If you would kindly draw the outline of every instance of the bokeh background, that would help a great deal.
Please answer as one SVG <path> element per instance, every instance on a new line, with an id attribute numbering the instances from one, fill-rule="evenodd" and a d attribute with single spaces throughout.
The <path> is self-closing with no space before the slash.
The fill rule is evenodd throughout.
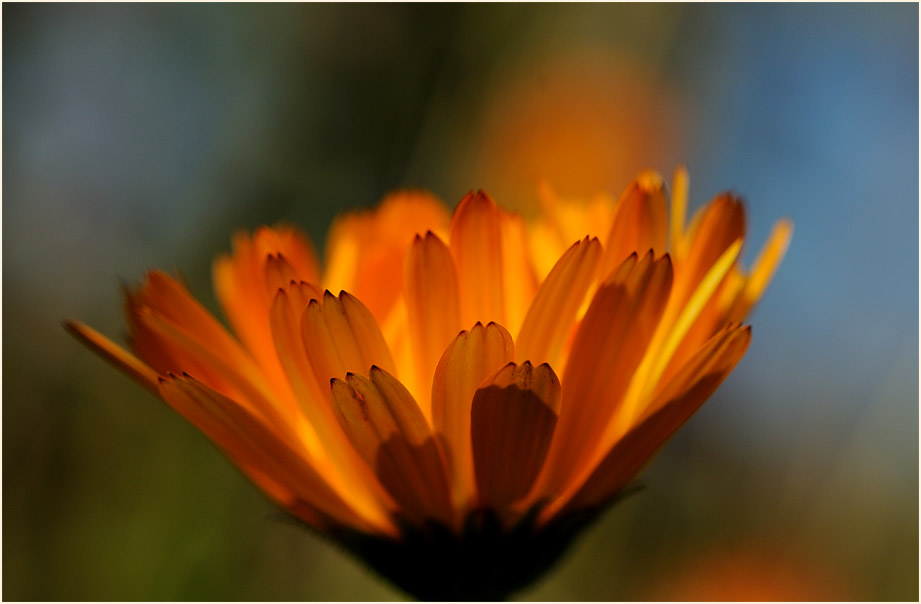
<path id="1" fill-rule="evenodd" d="M 744 194 L 749 212 L 749 262 L 778 216 L 791 216 L 797 227 L 788 256 L 753 317 L 754 342 L 733 376 L 641 475 L 645 490 L 615 507 L 544 580 L 519 596 L 528 599 L 918 599 L 918 147 L 918 5 L 725 5 L 2 5 L 3 17 L 3 393 L 3 598 L 18 600 L 320 600 L 397 599 L 400 595 L 332 546 L 281 520 L 270 504 L 181 418 L 66 336 L 60 320 L 75 316 L 118 338 L 124 334 L 118 288 L 154 266 L 179 271 L 211 309 L 210 263 L 236 229 L 284 220 L 302 224 L 321 248 L 332 216 L 345 209 L 372 205 L 395 187 L 426 187 L 452 205 L 468 190 L 483 187 L 506 205 L 527 209 L 543 176 L 563 195 L 618 194 L 640 169 L 689 165 L 693 207 L 727 187 Z"/>

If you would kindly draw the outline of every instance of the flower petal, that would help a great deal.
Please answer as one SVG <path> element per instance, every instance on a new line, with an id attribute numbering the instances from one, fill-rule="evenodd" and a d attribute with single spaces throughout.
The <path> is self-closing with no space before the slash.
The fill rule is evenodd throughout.
<path id="1" fill-rule="evenodd" d="M 349 457 L 348 447 L 333 415 L 329 400 L 328 386 L 322 387 L 314 377 L 300 334 L 299 321 L 307 302 L 303 298 L 312 295 L 320 295 L 316 288 L 307 284 L 293 284 L 287 289 L 279 289 L 272 306 L 270 318 L 271 331 L 286 377 L 296 396 L 302 412 L 312 428 L 313 437 L 308 443 L 313 458 L 326 460 L 338 469 L 330 469 L 330 473 L 336 473 Z"/>
<path id="2" fill-rule="evenodd" d="M 298 279 L 314 283 L 319 281 L 319 268 L 315 251 L 308 237 L 299 229 L 291 225 L 281 224 L 271 228 L 264 226 L 257 228 L 253 235 L 252 242 L 255 259 L 261 260 L 271 254 L 283 255 L 290 264 Z"/>
<path id="3" fill-rule="evenodd" d="M 605 243 L 605 254 L 601 269 L 603 278 L 607 276 L 628 256 L 634 252 L 641 256 L 651 249 L 660 254 L 664 253 L 667 230 L 668 217 L 662 179 L 658 174 L 647 171 L 642 174 L 626 188 L 616 206 L 613 221 Z"/>
<path id="4" fill-rule="evenodd" d="M 264 270 L 264 280 L 266 293 L 271 301 L 279 288 L 287 287 L 291 283 L 296 283 L 301 281 L 295 269 L 282 253 L 269 253 L 265 259 Z"/>
<path id="5" fill-rule="evenodd" d="M 450 249 L 430 230 L 424 237 L 417 235 L 407 256 L 404 281 L 404 296 L 407 308 L 409 331 L 412 342 L 417 398 L 426 417 L 431 417 L 431 379 L 438 362 L 445 348 L 461 329 L 457 277 Z"/>
<path id="6" fill-rule="evenodd" d="M 690 227 L 686 233 L 687 256 L 676 260 L 676 278 L 673 295 L 675 305 L 683 306 L 709 270 L 731 245 L 745 236 L 745 212 L 740 199 L 728 193 L 724 193 L 719 195 L 697 213 Z"/>
<path id="7" fill-rule="evenodd" d="M 469 325 L 479 321 L 485 323 L 492 321 L 504 324 L 505 314 L 504 269 L 502 235 L 502 217 L 499 209 L 494 202 L 485 192 L 467 193 L 458 205 L 451 219 L 450 232 L 450 246 L 457 270 L 459 290 L 461 294 L 461 321 L 463 325 Z"/>
<path id="8" fill-rule="evenodd" d="M 301 501 L 339 522 L 389 530 L 390 522 L 386 515 L 379 513 L 376 518 L 363 519 L 341 498 L 326 483 L 312 468 L 297 448 L 286 442 L 238 403 L 208 388 L 188 376 L 180 378 L 160 379 L 160 393 L 165 400 L 216 443 L 258 484 L 277 497 L 289 492 L 291 498 L 281 502 L 287 507 L 293 507 L 296 501 Z"/>
<path id="9" fill-rule="evenodd" d="M 684 239 L 684 228 L 688 201 L 689 179 L 687 169 L 683 166 L 678 166 L 674 172 L 671 196 L 670 229 L 670 239 L 669 243 L 671 256 L 683 259 L 685 253 L 682 247 Z"/>
<path id="10" fill-rule="evenodd" d="M 274 380 L 282 375 L 268 327 L 269 309 L 276 291 L 293 280 L 318 283 L 318 271 L 315 253 L 307 237 L 293 227 L 281 225 L 274 228 L 260 227 L 251 237 L 245 233 L 239 233 L 234 238 L 232 254 L 219 257 L 214 263 L 212 275 L 217 298 L 234 331 L 252 355 Z"/>
<path id="11" fill-rule="evenodd" d="M 294 401 L 284 388 L 273 389 L 265 374 L 253 359 L 210 313 L 202 307 L 180 283 L 161 271 L 151 271 L 142 285 L 135 290 L 124 292 L 132 346 L 140 357 L 160 374 L 170 372 L 190 372 L 211 387 L 233 398 L 246 398 L 252 409 L 274 407 L 273 401 L 280 403 L 279 407 L 287 412 L 294 411 Z"/>
<path id="12" fill-rule="evenodd" d="M 250 412 L 267 421 L 278 429 L 286 429 L 290 424 L 289 409 L 280 407 L 256 365 L 250 361 L 236 363 L 221 350 L 214 350 L 206 344 L 199 342 L 170 320 L 145 306 L 132 315 L 138 331 L 149 335 L 170 351 L 173 358 L 178 359 L 176 370 L 168 370 L 161 373 L 195 373 L 195 378 L 216 391 L 245 405 Z"/>
<path id="13" fill-rule="evenodd" d="M 551 365 L 558 364 L 563 342 L 572 329 L 577 314 L 589 289 L 596 279 L 598 266 L 603 250 L 597 239 L 586 238 L 574 244 L 562 256 L 541 285 L 529 309 L 516 342 L 516 356 L 519 362 L 529 360 L 534 363 L 548 361 Z"/>
<path id="14" fill-rule="evenodd" d="M 542 466 L 548 452 L 560 409 L 560 382 L 549 365 L 543 364 L 535 368 L 527 361 L 520 365 L 510 363 L 480 385 L 473 398 L 471 417 L 471 433 L 476 480 L 480 504 L 497 511 L 501 515 L 512 504 L 524 498 L 529 492 Z"/>
<path id="15" fill-rule="evenodd" d="M 143 386 L 155 393 L 158 393 L 158 375 L 156 371 L 135 356 L 100 333 L 79 321 L 70 320 L 65 322 L 65 329 L 87 346 L 104 358 L 117 366 Z"/>
<path id="16" fill-rule="evenodd" d="M 209 348 L 225 351 L 236 362 L 252 362 L 239 344 L 215 318 L 192 296 L 184 286 L 163 271 L 149 271 L 141 286 L 136 289 L 126 292 L 126 302 L 130 321 L 136 310 L 148 308 L 171 323 L 177 326 L 191 338 L 200 343 L 207 343 Z M 143 359 L 145 351 L 139 349 L 138 353 Z"/>
<path id="17" fill-rule="evenodd" d="M 449 486 L 443 457 L 433 433 L 412 396 L 400 382 L 380 368 L 371 367 L 370 378 L 350 373 L 345 380 L 332 379 L 332 394 L 336 416 L 350 441 L 369 466 L 374 468 L 380 481 L 400 506 L 400 511 L 408 520 L 420 523 L 431 518 L 450 526 L 454 524 Z"/>
<path id="18" fill-rule="evenodd" d="M 667 380 L 674 370 L 682 364 L 686 357 L 676 358 L 676 353 L 685 341 L 686 336 L 736 261 L 743 241 L 737 240 L 719 257 L 683 305 L 678 306 L 674 293 L 670 298 L 662 318 L 640 366 L 637 370 L 626 396 L 621 411 L 608 428 L 606 442 L 620 437 L 643 411 L 643 405 L 648 401 L 652 390 L 664 376 Z M 692 353 L 707 339 L 705 338 L 695 346 L 689 341 L 684 349 Z"/>
<path id="19" fill-rule="evenodd" d="M 392 372 L 394 364 L 388 347 L 374 318 L 369 311 L 357 298 L 343 291 L 338 298 L 326 289 L 322 300 L 311 300 L 304 311 L 301 323 L 301 334 L 308 359 L 319 384 L 327 383 L 332 378 L 344 378 L 347 372 L 367 375 L 372 365 L 378 365 Z"/>
<path id="20" fill-rule="evenodd" d="M 626 485 L 649 460 L 655 452 L 700 406 L 716 389 L 742 357 L 750 341 L 750 328 L 737 326 L 717 334 L 694 356 L 657 396 L 648 414 L 611 449 L 576 494 L 566 505 L 566 509 L 579 509 L 595 507 L 607 501 Z"/>
<path id="21" fill-rule="evenodd" d="M 607 423 L 617 411 L 632 377 L 645 353 L 666 304 L 672 281 L 672 267 L 667 255 L 655 261 L 650 251 L 637 263 L 635 254 L 628 257 L 599 288 L 576 334 L 564 375 L 560 418 L 545 468 L 537 487 L 540 494 L 559 496 L 584 480 L 590 470 Z"/>
<path id="22" fill-rule="evenodd" d="M 526 225 L 523 217 L 519 214 L 501 210 L 503 272 L 505 308 L 505 325 L 510 333 L 518 333 L 527 311 L 538 288 L 537 276 L 528 254 Z"/>
<path id="23" fill-rule="evenodd" d="M 485 327 L 478 322 L 471 330 L 461 332 L 448 346 L 441 358 L 435 371 L 432 394 L 432 416 L 434 429 L 443 440 L 445 455 L 450 469 L 454 502 L 457 507 L 468 506 L 475 496 L 475 486 L 471 439 L 471 409 L 474 393 L 483 380 L 514 358 L 514 345 L 511 337 L 505 329 L 496 323 L 490 323 Z"/>
<path id="24" fill-rule="evenodd" d="M 327 239 L 327 266 L 324 280 L 325 286 L 335 291 L 342 289 L 350 292 L 364 303 L 380 325 L 384 325 L 400 299 L 403 289 L 404 257 L 416 235 L 430 230 L 439 235 L 447 231 L 448 213 L 443 203 L 430 194 L 420 191 L 403 191 L 387 196 L 375 210 L 346 214 L 335 221 Z"/>
<path id="25" fill-rule="evenodd" d="M 792 236 L 793 224 L 789 219 L 782 219 L 776 223 L 766 243 L 754 264 L 734 307 L 730 310 L 728 320 L 733 321 L 740 321 L 746 316 L 761 297 L 787 250 Z"/>

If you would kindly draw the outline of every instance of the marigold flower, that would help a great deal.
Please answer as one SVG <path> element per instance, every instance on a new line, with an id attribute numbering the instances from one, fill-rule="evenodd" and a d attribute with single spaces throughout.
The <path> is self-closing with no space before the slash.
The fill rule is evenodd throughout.
<path id="1" fill-rule="evenodd" d="M 215 290 L 233 334 L 204 309 L 179 281 L 157 270 L 125 295 L 131 353 L 80 322 L 67 323 L 73 334 L 156 394 L 208 436 L 263 491 L 298 519 L 345 544 L 406 591 L 423 598 L 499 598 L 528 583 L 554 561 L 574 535 L 625 487 L 659 447 L 696 410 L 730 372 L 749 346 L 750 329 L 740 324 L 766 286 L 790 242 L 791 224 L 780 220 L 752 270 L 744 271 L 738 261 L 746 224 L 742 203 L 729 193 L 717 196 L 685 225 L 687 175 L 677 169 L 669 208 L 661 176 L 642 173 L 615 203 L 604 196 L 588 201 L 563 200 L 544 185 L 539 210 L 530 219 L 501 209 L 485 192 L 468 193 L 450 216 L 438 200 L 423 192 L 394 193 L 375 210 L 344 215 L 332 227 L 322 273 L 310 242 L 292 226 L 265 227 L 234 237 L 232 253 L 218 258 L 213 271 Z"/>

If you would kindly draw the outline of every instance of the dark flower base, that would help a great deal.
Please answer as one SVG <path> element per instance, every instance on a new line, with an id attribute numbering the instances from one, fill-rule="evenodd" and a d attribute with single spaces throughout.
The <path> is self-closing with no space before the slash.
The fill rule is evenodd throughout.
<path id="1" fill-rule="evenodd" d="M 536 521 L 542 506 L 534 506 L 512 529 L 504 529 L 495 513 L 487 509 L 476 510 L 466 518 L 462 532 L 458 535 L 440 523 L 430 522 L 421 527 L 398 521 L 403 539 L 396 540 L 340 528 L 321 534 L 357 557 L 377 573 L 414 598 L 425 601 L 501 601 L 537 580 L 563 556 L 579 534 L 599 517 L 612 501 L 603 507 L 570 512 L 538 527 Z M 629 493 L 624 491 L 617 501 Z"/>
<path id="2" fill-rule="evenodd" d="M 540 508 L 535 507 L 511 530 L 503 529 L 496 514 L 490 510 L 476 510 L 466 518 L 463 530 L 459 535 L 439 523 L 431 522 L 422 527 L 401 523 L 403 539 L 399 541 L 350 531 L 336 532 L 333 537 L 377 572 L 416 599 L 428 601 L 495 601 L 507 599 L 511 594 L 535 581 L 558 560 L 579 532 L 595 518 L 595 513 L 571 514 L 561 521 L 555 521 L 538 529 L 534 524 Z"/>

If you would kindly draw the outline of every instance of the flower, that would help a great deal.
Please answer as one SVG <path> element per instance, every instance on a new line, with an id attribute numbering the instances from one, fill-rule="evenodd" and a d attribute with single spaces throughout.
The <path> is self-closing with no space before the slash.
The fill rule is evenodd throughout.
<path id="1" fill-rule="evenodd" d="M 718 195 L 685 226 L 688 175 L 677 169 L 669 208 L 662 178 L 651 172 L 641 174 L 615 203 L 603 196 L 587 201 L 561 199 L 545 184 L 538 210 L 529 218 L 500 209 L 485 192 L 468 193 L 450 216 L 438 200 L 422 192 L 394 193 L 375 210 L 344 215 L 332 225 L 322 274 L 310 242 L 293 227 L 264 228 L 234 237 L 232 253 L 218 258 L 213 269 L 215 291 L 233 334 L 204 309 L 180 282 L 157 270 L 125 295 L 132 353 L 79 322 L 67 323 L 73 334 L 155 393 L 212 439 L 241 470 L 279 505 L 311 527 L 343 543 L 408 592 L 426 599 L 504 597 L 549 566 L 583 525 L 622 492 L 655 451 L 701 405 L 743 356 L 751 331 L 740 323 L 764 290 L 787 247 L 792 225 L 780 220 L 751 272 L 738 263 L 746 223 L 741 201 L 729 194 Z"/>

